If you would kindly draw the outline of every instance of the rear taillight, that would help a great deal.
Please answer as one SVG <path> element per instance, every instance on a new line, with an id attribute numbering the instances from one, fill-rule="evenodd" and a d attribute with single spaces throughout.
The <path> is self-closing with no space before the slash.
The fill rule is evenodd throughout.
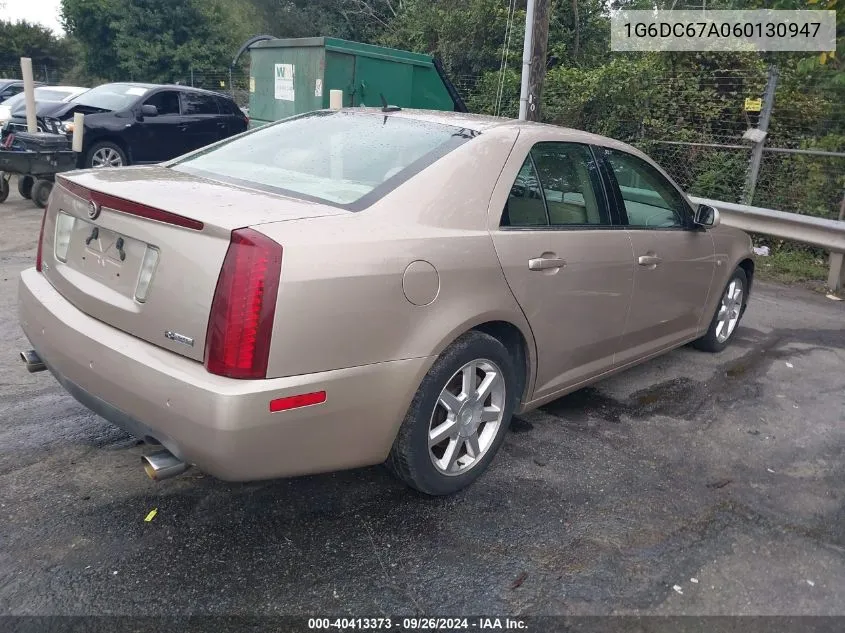
<path id="1" fill-rule="evenodd" d="M 47 209 L 45 209 L 43 214 L 42 219 L 38 241 L 37 247 L 36 262 L 36 270 L 41 273 L 42 270 L 43 245 L 44 231 L 47 212 Z"/>
<path id="2" fill-rule="evenodd" d="M 258 379 L 266 377 L 281 267 L 282 247 L 271 239 L 251 229 L 239 229 L 232 232 L 231 240 L 222 268 L 212 303 L 206 339 L 205 366 L 210 373 L 237 379 Z"/>

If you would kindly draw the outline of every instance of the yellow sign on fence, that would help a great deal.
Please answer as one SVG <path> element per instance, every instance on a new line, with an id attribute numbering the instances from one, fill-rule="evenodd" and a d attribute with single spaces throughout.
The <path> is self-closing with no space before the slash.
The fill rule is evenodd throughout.
<path id="1" fill-rule="evenodd" d="M 745 110 L 751 112 L 760 112 L 762 108 L 762 99 L 758 99 L 746 98 L 744 106 Z"/>

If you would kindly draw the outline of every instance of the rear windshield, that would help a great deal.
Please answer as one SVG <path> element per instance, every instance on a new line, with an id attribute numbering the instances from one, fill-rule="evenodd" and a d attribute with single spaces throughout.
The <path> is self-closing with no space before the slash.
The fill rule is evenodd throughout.
<path id="1" fill-rule="evenodd" d="M 474 132 L 451 126 L 367 112 L 337 111 L 320 111 L 284 120 L 238 137 L 229 142 L 170 164 L 174 169 L 213 179 L 332 204 L 355 210 L 364 208 L 448 152 L 474 136 Z"/>

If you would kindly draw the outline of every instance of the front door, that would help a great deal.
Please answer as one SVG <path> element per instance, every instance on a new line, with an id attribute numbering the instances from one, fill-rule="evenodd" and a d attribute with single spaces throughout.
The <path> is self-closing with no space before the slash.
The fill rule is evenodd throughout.
<path id="1" fill-rule="evenodd" d="M 611 368 L 621 339 L 633 281 L 632 247 L 630 239 L 624 228 L 613 222 L 595 159 L 589 146 L 575 143 L 518 141 L 502 177 L 512 184 L 498 226 L 491 227 L 494 243 L 508 283 L 527 318 L 536 341 L 538 366 L 533 398 L 543 398 L 578 384 Z"/>
<path id="2" fill-rule="evenodd" d="M 692 224 L 692 210 L 679 190 L 654 166 L 640 157 L 618 150 L 602 148 L 600 152 L 606 161 L 610 186 L 632 241 L 634 257 L 634 285 L 630 312 L 625 329 L 622 349 L 617 357 L 617 364 L 623 364 L 669 348 L 692 338 L 697 334 L 715 269 L 714 243 L 710 233 Z"/>
<path id="3" fill-rule="evenodd" d="M 143 101 L 143 105 L 154 105 L 158 111 L 157 116 L 144 118 L 136 124 L 138 141 L 132 144 L 133 162 L 160 162 L 179 155 L 187 151 L 184 136 L 184 132 L 180 126 L 181 120 L 179 93 L 174 90 L 161 90 L 151 95 Z"/>

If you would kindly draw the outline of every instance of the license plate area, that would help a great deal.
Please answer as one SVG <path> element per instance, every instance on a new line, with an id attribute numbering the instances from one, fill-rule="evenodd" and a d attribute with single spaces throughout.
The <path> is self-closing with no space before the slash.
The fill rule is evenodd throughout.
<path id="1" fill-rule="evenodd" d="M 67 265 L 80 272 L 129 297 L 133 296 L 146 250 L 149 246 L 144 242 L 76 218 L 66 260 Z"/>

